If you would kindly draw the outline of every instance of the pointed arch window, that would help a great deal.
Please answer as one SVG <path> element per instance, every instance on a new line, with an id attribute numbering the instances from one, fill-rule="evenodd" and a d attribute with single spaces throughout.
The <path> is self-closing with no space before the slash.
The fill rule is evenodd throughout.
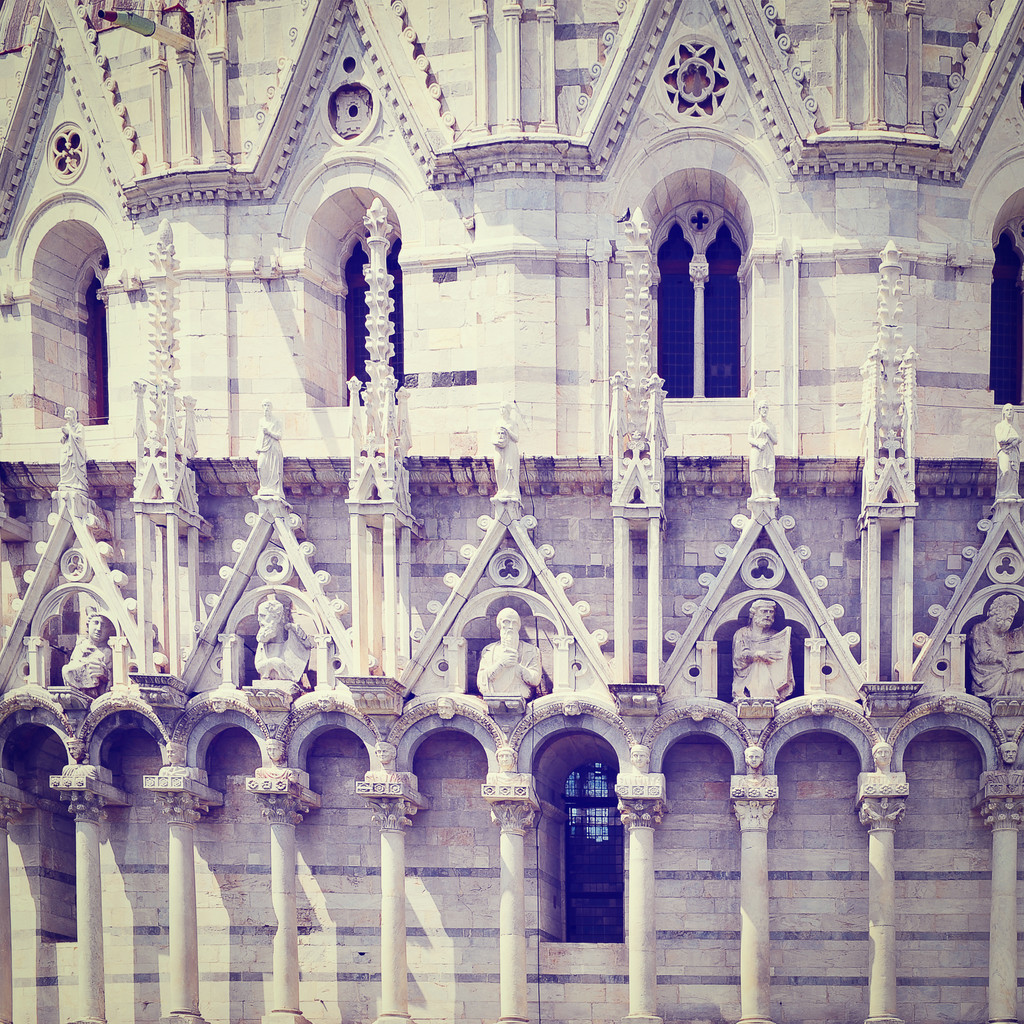
<path id="1" fill-rule="evenodd" d="M 85 293 L 85 332 L 88 391 L 88 422 L 92 424 L 107 424 L 109 419 L 108 342 L 106 305 L 100 295 L 101 283 L 98 277 L 94 276 Z"/>
<path id="2" fill-rule="evenodd" d="M 668 398 L 711 397 L 740 397 L 742 390 L 741 290 L 739 276 L 743 253 L 722 211 L 717 211 L 709 204 L 692 204 L 683 210 L 658 251 L 658 373 L 664 380 Z"/>
<path id="3" fill-rule="evenodd" d="M 1008 229 L 1002 233 L 994 249 L 995 259 L 991 292 L 990 315 L 991 334 L 990 349 L 990 385 L 996 405 L 1020 404 L 1022 399 L 1022 322 L 1024 318 L 1022 311 L 1021 277 L 1022 261 L 1016 250 L 1011 233 Z"/>
<path id="4" fill-rule="evenodd" d="M 357 243 L 344 269 L 347 292 L 345 302 L 347 350 L 347 377 L 354 376 L 364 383 L 368 381 L 366 366 L 367 356 L 367 334 L 366 319 L 368 311 L 367 300 L 368 284 L 365 277 L 365 270 L 369 262 L 369 257 L 362 243 Z M 393 371 L 400 387 L 404 382 L 404 322 L 402 270 L 400 264 L 401 240 L 397 239 L 392 245 L 386 261 L 387 272 L 394 278 L 391 294 L 394 303 L 390 319 L 395 328 L 391 339 L 394 345 Z"/>
<path id="5" fill-rule="evenodd" d="M 624 879 L 623 872 L 623 831 L 614 790 L 615 769 L 612 765 L 597 761 L 580 766 L 567 776 L 563 797 L 566 815 L 565 863 L 566 940 L 570 942 L 623 942 Z"/>

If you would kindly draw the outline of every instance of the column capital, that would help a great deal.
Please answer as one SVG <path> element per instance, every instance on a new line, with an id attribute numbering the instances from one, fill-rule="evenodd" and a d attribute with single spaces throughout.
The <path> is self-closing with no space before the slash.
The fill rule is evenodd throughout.
<path id="1" fill-rule="evenodd" d="M 6 829 L 10 822 L 26 811 L 35 807 L 35 800 L 31 794 L 17 787 L 17 776 L 12 772 L 0 769 L 0 829 Z"/>
<path id="2" fill-rule="evenodd" d="M 308 774 L 297 769 L 283 768 L 259 769 L 255 776 L 246 779 L 246 789 L 255 796 L 261 805 L 264 816 L 271 824 L 299 824 L 304 814 L 319 807 L 321 802 L 319 795 L 308 788 Z"/>
<path id="3" fill-rule="evenodd" d="M 859 821 L 871 831 L 894 831 L 897 823 L 905 811 L 905 798 L 892 796 L 874 796 L 862 798 L 859 802 Z"/>
<path id="4" fill-rule="evenodd" d="M 691 258 L 689 266 L 689 271 L 691 282 L 696 286 L 703 288 L 709 277 L 709 264 L 706 256 L 700 255 L 696 255 Z"/>
<path id="5" fill-rule="evenodd" d="M 1024 814 L 1024 801 L 1019 797 L 1004 797 L 989 797 L 982 800 L 978 806 L 984 823 L 994 830 L 1019 830 Z"/>
<path id="6" fill-rule="evenodd" d="M 170 824 L 194 825 L 209 806 L 193 794 L 181 792 L 158 792 L 156 796 L 160 810 L 165 814 Z"/>
<path id="7" fill-rule="evenodd" d="M 630 831 L 639 828 L 653 828 L 660 824 L 663 816 L 667 811 L 667 804 L 660 798 L 619 798 L 618 808 L 623 826 Z"/>
<path id="8" fill-rule="evenodd" d="M 732 798 L 733 811 L 739 821 L 741 832 L 756 831 L 767 832 L 769 821 L 775 809 L 776 801 L 771 799 Z"/>
<path id="9" fill-rule="evenodd" d="M 143 788 L 155 794 L 161 809 L 167 816 L 170 823 L 193 824 L 212 806 L 223 805 L 223 795 L 207 786 L 207 773 L 198 769 L 181 766 L 165 766 L 158 774 L 143 777 Z"/>
<path id="10" fill-rule="evenodd" d="M 499 826 L 501 832 L 518 835 L 524 835 L 526 831 L 533 827 L 538 808 L 535 804 L 522 800 L 491 800 L 491 819 L 493 823 Z"/>
<path id="11" fill-rule="evenodd" d="M 60 775 L 50 776 L 50 788 L 58 792 L 62 801 L 68 803 L 68 810 L 78 821 L 100 821 L 105 808 L 109 806 L 128 806 L 131 802 L 129 795 L 112 785 L 112 775 L 108 769 L 86 764 L 72 764 L 65 767 Z"/>
<path id="12" fill-rule="evenodd" d="M 367 800 L 372 810 L 372 821 L 382 831 L 400 831 L 411 824 L 411 818 L 417 811 L 428 807 L 428 801 L 416 790 L 416 777 L 410 773 L 387 772 L 366 772 L 366 781 L 356 782 L 356 795 L 361 796 Z"/>

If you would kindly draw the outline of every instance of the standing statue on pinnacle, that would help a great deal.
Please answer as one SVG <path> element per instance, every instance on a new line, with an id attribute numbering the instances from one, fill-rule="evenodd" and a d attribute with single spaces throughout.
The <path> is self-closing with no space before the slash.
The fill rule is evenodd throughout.
<path id="1" fill-rule="evenodd" d="M 1014 408 L 1010 403 L 1003 407 L 1001 418 L 995 429 L 997 468 L 995 496 L 996 500 L 1004 499 L 1019 500 L 1020 451 L 1021 437 L 1014 424 Z"/>
<path id="2" fill-rule="evenodd" d="M 500 502 L 521 502 L 521 491 L 519 481 L 520 464 L 519 439 L 519 429 L 514 404 L 510 402 L 505 402 L 500 406 L 499 415 L 492 437 L 495 453 L 494 459 L 496 484 L 497 488 L 494 500 Z"/>
<path id="3" fill-rule="evenodd" d="M 748 438 L 751 447 L 750 468 L 751 498 L 755 500 L 776 500 L 775 488 L 776 464 L 775 448 L 779 440 L 777 427 L 768 418 L 769 407 L 767 400 L 761 399 L 757 404 L 757 415 L 749 427 Z"/>
<path id="4" fill-rule="evenodd" d="M 258 497 L 284 499 L 283 476 L 283 450 L 281 440 L 283 433 L 282 422 L 273 415 L 271 401 L 263 401 L 263 417 L 260 422 L 257 433 L 257 473 L 259 484 Z"/>

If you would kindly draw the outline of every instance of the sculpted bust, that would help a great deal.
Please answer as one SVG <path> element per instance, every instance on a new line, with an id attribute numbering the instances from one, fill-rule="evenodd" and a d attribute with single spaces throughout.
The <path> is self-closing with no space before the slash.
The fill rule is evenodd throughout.
<path id="1" fill-rule="evenodd" d="M 92 696 L 97 696 L 111 681 L 113 654 L 108 642 L 114 631 L 112 623 L 105 616 L 94 613 L 88 617 L 85 635 L 79 637 L 68 663 L 62 669 L 63 684 L 83 691 Z"/>
<path id="2" fill-rule="evenodd" d="M 496 618 L 500 639 L 484 648 L 481 656 L 477 679 L 478 688 L 482 696 L 513 696 L 529 699 L 541 681 L 540 653 L 536 647 L 520 639 L 519 635 L 521 623 L 520 615 L 511 607 L 500 610 Z"/>
<path id="3" fill-rule="evenodd" d="M 275 596 L 270 596 L 260 606 L 257 612 L 259 627 L 256 636 L 258 643 L 255 659 L 255 667 L 261 680 L 279 680 L 298 682 L 306 669 L 311 645 L 304 631 L 289 619 L 284 605 Z"/>
<path id="4" fill-rule="evenodd" d="M 784 699 L 792 693 L 795 683 L 791 654 L 791 626 L 777 632 L 772 629 L 777 610 L 776 602 L 762 598 L 752 603 L 749 614 L 749 625 L 738 628 L 733 639 L 733 699 L 745 696 L 757 699 Z"/>
<path id="5" fill-rule="evenodd" d="M 1013 696 L 1024 695 L 1024 627 L 1012 628 L 1020 603 L 1016 595 L 1002 594 L 992 599 L 987 611 L 985 620 L 974 625 L 969 634 L 969 662 L 973 683 L 973 694 L 982 697 Z"/>

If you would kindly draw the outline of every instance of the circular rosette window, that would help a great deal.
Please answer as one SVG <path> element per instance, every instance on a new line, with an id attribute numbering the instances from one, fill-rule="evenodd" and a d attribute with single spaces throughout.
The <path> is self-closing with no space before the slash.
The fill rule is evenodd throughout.
<path id="1" fill-rule="evenodd" d="M 492 557 L 487 567 L 487 573 L 493 583 L 499 586 L 507 587 L 516 586 L 522 587 L 528 584 L 532 576 L 530 568 L 522 554 L 518 550 L 510 548 L 503 548 Z"/>
<path id="2" fill-rule="evenodd" d="M 785 568 L 781 557 L 771 549 L 762 548 L 751 551 L 741 564 L 741 577 L 748 586 L 757 589 L 768 589 L 778 587 L 781 583 L 785 576 Z"/>
<path id="3" fill-rule="evenodd" d="M 725 97 L 729 84 L 722 61 L 714 46 L 690 43 L 679 45 L 669 61 L 668 70 L 664 77 L 669 102 L 677 113 L 686 117 L 699 118 L 713 117 L 718 111 Z"/>
<path id="4" fill-rule="evenodd" d="M 50 140 L 50 171 L 58 181 L 67 182 L 74 180 L 82 171 L 85 161 L 85 142 L 81 129 L 76 125 L 67 122 L 56 130 Z"/>

